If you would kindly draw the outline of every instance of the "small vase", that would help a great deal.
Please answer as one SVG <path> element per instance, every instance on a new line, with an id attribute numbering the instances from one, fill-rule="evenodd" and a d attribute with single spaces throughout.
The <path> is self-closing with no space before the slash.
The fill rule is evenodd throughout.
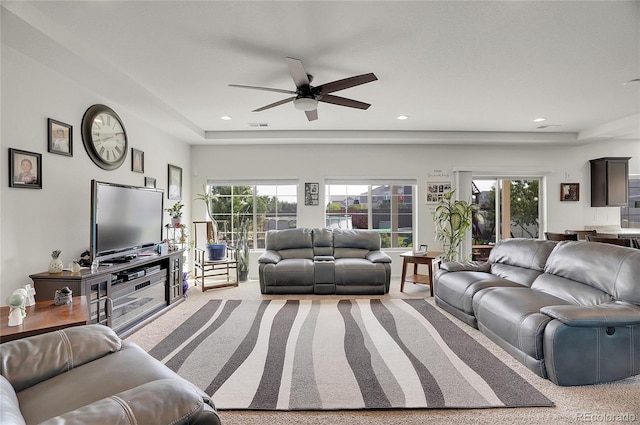
<path id="1" fill-rule="evenodd" d="M 173 218 L 171 219 L 171 223 L 174 228 L 180 227 L 181 222 L 181 218 L 179 217 L 177 218 Z"/>
<path id="2" fill-rule="evenodd" d="M 55 258 L 50 261 L 48 268 L 48 272 L 52 274 L 56 274 L 62 272 L 64 268 L 64 264 L 60 258 Z"/>

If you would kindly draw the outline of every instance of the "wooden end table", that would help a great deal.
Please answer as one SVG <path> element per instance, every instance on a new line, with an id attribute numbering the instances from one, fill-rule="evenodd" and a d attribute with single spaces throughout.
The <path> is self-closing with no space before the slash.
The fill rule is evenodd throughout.
<path id="1" fill-rule="evenodd" d="M 70 327 L 85 325 L 90 323 L 87 300 L 85 296 L 77 296 L 72 298 L 72 303 L 56 306 L 53 300 L 40 301 L 31 306 L 26 307 L 27 316 L 21 325 L 8 327 L 9 306 L 4 306 L 0 307 L 0 342 L 6 342 L 31 336 L 45 333 Z"/>
<path id="2" fill-rule="evenodd" d="M 428 251 L 424 254 L 417 254 L 411 251 L 400 254 L 403 259 L 402 273 L 400 291 L 403 293 L 405 281 L 413 283 L 428 284 L 430 287 L 430 295 L 434 297 L 433 286 L 433 265 L 437 264 L 441 261 L 440 256 L 444 253 L 439 251 Z M 428 270 L 428 275 L 418 274 L 418 264 L 423 264 L 427 266 Z M 409 276 L 406 276 L 407 266 L 409 264 L 413 264 L 413 274 Z"/>

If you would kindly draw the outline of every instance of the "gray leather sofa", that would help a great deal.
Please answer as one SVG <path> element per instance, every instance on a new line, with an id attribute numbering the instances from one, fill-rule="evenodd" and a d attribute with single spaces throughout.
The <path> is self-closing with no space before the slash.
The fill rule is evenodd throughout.
<path id="1" fill-rule="evenodd" d="M 436 303 L 445 310 L 478 329 L 538 375 L 560 385 L 584 385 L 613 381 L 640 374 L 640 250 L 612 245 L 581 241 L 571 242 L 559 242 L 524 239 L 512 239 L 499 242 L 491 252 L 488 263 L 445 263 L 434 277 Z"/>
<path id="2" fill-rule="evenodd" d="M 374 231 L 360 230 L 295 228 L 283 230 L 273 230 L 266 233 L 265 252 L 259 257 L 259 277 L 262 294 L 385 294 L 389 291 L 391 267 L 391 258 L 381 250 L 380 234 Z"/>
<path id="3" fill-rule="evenodd" d="M 2 424 L 12 425 L 25 424 L 105 425 L 122 424 L 205 424 L 220 425 L 220 419 L 210 398 L 204 393 L 159 362 L 133 343 L 121 340 L 110 328 L 100 325 L 87 325 L 44 334 L 0 344 L 2 367 L 0 379 L 0 416 Z"/>

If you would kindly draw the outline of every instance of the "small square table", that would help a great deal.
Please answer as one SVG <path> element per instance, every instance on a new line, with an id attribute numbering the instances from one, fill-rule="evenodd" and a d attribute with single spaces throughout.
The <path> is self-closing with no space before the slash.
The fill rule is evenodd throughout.
<path id="1" fill-rule="evenodd" d="M 403 259 L 402 273 L 400 291 L 403 292 L 405 281 L 414 283 L 426 284 L 430 285 L 430 294 L 433 298 L 434 293 L 433 288 L 433 265 L 440 263 L 443 252 L 437 251 L 428 251 L 423 254 L 418 254 L 411 251 L 400 254 Z M 418 274 L 418 264 L 423 264 L 427 266 L 428 270 L 428 275 Z M 409 264 L 413 264 L 413 274 L 409 276 L 406 276 L 407 266 Z"/>

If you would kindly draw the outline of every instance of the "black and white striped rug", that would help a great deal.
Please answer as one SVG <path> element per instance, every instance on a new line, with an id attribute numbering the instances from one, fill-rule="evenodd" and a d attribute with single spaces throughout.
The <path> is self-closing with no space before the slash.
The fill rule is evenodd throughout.
<path id="1" fill-rule="evenodd" d="M 153 356 L 212 396 L 218 409 L 297 410 L 415 408 L 464 408 L 553 406 L 552 402 L 425 300 L 397 299 L 353 299 L 349 300 L 211 300 L 150 351 Z"/>

